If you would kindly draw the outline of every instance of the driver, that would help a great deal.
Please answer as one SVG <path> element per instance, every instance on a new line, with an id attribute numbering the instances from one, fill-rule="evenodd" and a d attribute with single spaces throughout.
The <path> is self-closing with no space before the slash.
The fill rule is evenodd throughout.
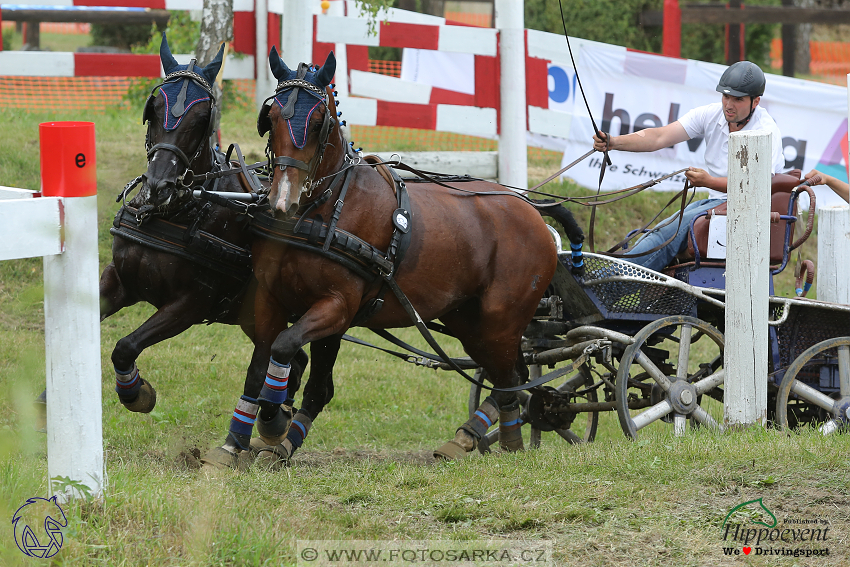
<path id="1" fill-rule="evenodd" d="M 765 75 L 758 66 L 748 61 L 740 61 L 728 67 L 721 77 L 716 90 L 722 94 L 721 101 L 693 109 L 677 120 L 665 126 L 640 130 L 629 134 L 615 137 L 601 132 L 602 139 L 594 134 L 594 149 L 601 151 L 606 149 L 634 152 L 651 152 L 697 137 L 704 137 L 706 145 L 705 154 L 706 170 L 690 166 L 685 174 L 692 186 L 708 188 L 709 198 L 691 203 L 685 209 L 680 226 L 676 218 L 661 223 L 637 242 L 625 258 L 630 261 L 656 271 L 662 270 L 678 254 L 686 248 L 689 227 L 693 218 L 700 213 L 712 209 L 726 200 L 728 165 L 728 141 L 730 133 L 745 130 L 765 130 L 770 132 L 772 141 L 772 174 L 779 173 L 785 166 L 781 134 L 775 122 L 765 109 L 758 105 L 765 90 Z M 638 256 L 661 245 L 675 234 L 674 238 L 665 246 L 653 252 Z"/>

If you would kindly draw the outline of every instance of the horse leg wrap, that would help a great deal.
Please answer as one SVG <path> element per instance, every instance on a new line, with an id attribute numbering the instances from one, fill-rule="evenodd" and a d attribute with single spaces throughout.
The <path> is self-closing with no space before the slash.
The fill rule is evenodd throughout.
<path id="1" fill-rule="evenodd" d="M 521 430 L 520 409 L 519 401 L 515 400 L 514 402 L 501 408 L 499 412 L 499 436 L 501 449 L 505 451 L 518 451 L 524 448 Z"/>
<path id="2" fill-rule="evenodd" d="M 154 409 L 156 402 L 156 393 L 153 387 L 141 377 L 135 363 L 129 371 L 122 371 L 115 367 L 116 379 L 116 385 L 115 389 L 121 403 L 130 411 L 144 413 L 148 413 Z"/>
<path id="3" fill-rule="evenodd" d="M 259 407 L 256 399 L 243 395 L 237 404 L 232 417 L 229 430 L 229 436 L 237 447 L 246 451 L 249 447 L 251 436 Z"/>
<path id="4" fill-rule="evenodd" d="M 499 419 L 499 414 L 496 401 L 491 397 L 487 397 L 475 412 L 471 418 L 458 429 L 468 433 L 475 439 L 472 449 L 474 449 L 478 441 L 487 434 L 488 429 L 494 425 Z"/>
<path id="5" fill-rule="evenodd" d="M 306 413 L 299 411 L 293 419 L 285 440 L 283 441 L 282 446 L 290 458 L 294 453 L 302 444 L 312 426 L 312 421 Z"/>
<path id="6" fill-rule="evenodd" d="M 284 410 L 279 406 L 288 401 L 288 380 L 290 373 L 290 365 L 282 365 L 271 358 L 264 384 L 260 392 L 258 403 L 261 409 L 260 418 L 257 422 L 257 430 L 261 438 L 266 444 L 275 446 L 283 442 L 291 419 L 291 413 Z"/>
<path id="7" fill-rule="evenodd" d="M 265 380 L 258 399 L 261 405 L 279 405 L 284 403 L 287 399 L 288 380 L 290 372 L 290 365 L 281 365 L 271 358 Z"/>
<path id="8" fill-rule="evenodd" d="M 485 437 L 489 428 L 497 421 L 499 415 L 496 402 L 489 396 L 479 407 L 471 418 L 457 430 L 454 438 L 434 451 L 434 457 L 438 459 L 452 460 L 464 458 L 467 454 L 475 449 L 481 439 Z"/>

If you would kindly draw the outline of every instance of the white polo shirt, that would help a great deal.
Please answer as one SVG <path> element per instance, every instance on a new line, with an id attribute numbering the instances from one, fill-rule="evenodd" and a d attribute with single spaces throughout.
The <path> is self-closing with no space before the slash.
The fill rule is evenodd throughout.
<path id="1" fill-rule="evenodd" d="M 703 137 L 706 145 L 705 154 L 706 169 L 713 177 L 728 177 L 728 152 L 729 128 L 723 112 L 722 103 L 718 102 L 690 110 L 678 120 L 684 128 L 690 139 Z M 772 138 L 772 173 L 779 173 L 785 169 L 785 162 L 781 134 L 775 122 L 764 108 L 757 106 L 749 122 L 743 127 L 741 131 L 760 130 L 770 131 Z M 726 199 L 726 193 L 708 189 L 710 199 Z"/>

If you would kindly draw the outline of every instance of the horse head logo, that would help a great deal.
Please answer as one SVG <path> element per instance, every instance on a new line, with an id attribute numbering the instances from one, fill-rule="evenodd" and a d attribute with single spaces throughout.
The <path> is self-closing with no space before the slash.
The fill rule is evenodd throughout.
<path id="1" fill-rule="evenodd" d="M 12 519 L 15 541 L 21 552 L 28 556 L 43 559 L 53 557 L 60 550 L 63 543 L 63 537 L 61 529 L 67 527 L 68 523 L 63 511 L 56 501 L 56 495 L 48 499 L 37 497 L 30 498 L 17 510 Z"/>

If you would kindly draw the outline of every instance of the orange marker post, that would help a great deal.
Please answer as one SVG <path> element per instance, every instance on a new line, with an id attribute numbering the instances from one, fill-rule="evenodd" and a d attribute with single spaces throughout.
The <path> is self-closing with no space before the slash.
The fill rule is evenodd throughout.
<path id="1" fill-rule="evenodd" d="M 45 318 L 48 461 L 49 491 L 63 500 L 80 496 L 79 492 L 67 483 L 56 485 L 56 477 L 64 477 L 85 484 L 94 496 L 102 495 L 103 477 L 103 448 L 102 427 L 97 228 L 97 202 L 95 128 L 92 122 L 51 122 L 40 124 L 41 191 L 44 196 L 53 196 L 62 198 L 61 209 L 63 236 L 63 253 L 44 257 Z"/>

